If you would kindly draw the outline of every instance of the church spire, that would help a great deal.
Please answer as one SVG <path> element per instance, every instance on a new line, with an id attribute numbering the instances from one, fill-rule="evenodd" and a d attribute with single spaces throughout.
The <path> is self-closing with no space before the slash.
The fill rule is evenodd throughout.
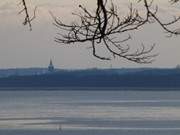
<path id="1" fill-rule="evenodd" d="M 50 60 L 50 64 L 49 62 L 48 70 L 49 72 L 53 72 L 54 70 L 54 66 L 51 58 Z"/>

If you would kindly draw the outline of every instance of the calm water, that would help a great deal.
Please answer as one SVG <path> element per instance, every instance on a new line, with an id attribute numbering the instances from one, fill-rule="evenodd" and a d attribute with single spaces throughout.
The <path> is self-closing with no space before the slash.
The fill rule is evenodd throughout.
<path id="1" fill-rule="evenodd" d="M 144 92 L 142 91 L 73 91 L 5 91 L 0 91 L 0 135 L 60 135 L 58 134 L 67 135 L 180 135 L 180 91 L 159 91 L 157 92 L 149 91 Z"/>

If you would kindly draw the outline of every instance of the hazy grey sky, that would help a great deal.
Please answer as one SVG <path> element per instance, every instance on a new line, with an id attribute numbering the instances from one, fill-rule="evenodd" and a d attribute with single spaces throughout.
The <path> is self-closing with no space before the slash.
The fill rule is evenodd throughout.
<path id="1" fill-rule="evenodd" d="M 58 16 L 63 20 L 67 22 L 73 21 L 72 14 L 70 14 L 74 11 L 78 12 L 77 10 L 79 4 L 82 4 L 93 10 L 96 0 L 27 0 L 28 3 L 30 3 L 29 8 L 33 9 L 35 5 L 38 5 L 37 18 L 33 22 L 33 31 L 28 31 L 28 27 L 22 25 L 24 15 L 18 15 L 18 11 L 22 8 L 18 4 L 19 0 L 0 0 L 0 68 L 31 67 L 45 67 L 49 64 L 49 60 L 52 58 L 55 66 L 59 68 L 87 68 L 98 67 L 107 68 L 111 66 L 120 68 L 123 67 L 174 67 L 178 64 L 180 64 L 180 36 L 175 37 L 171 38 L 165 38 L 166 35 L 163 30 L 156 25 L 148 25 L 144 27 L 137 32 L 135 34 L 132 41 L 129 43 L 136 44 L 141 44 L 143 41 L 146 45 L 157 44 L 154 52 L 159 54 L 154 63 L 147 65 L 141 65 L 121 59 L 117 59 L 110 61 L 102 61 L 97 59 L 93 57 L 90 49 L 88 49 L 88 45 L 82 45 L 78 46 L 77 44 L 71 46 L 60 44 L 55 43 L 53 39 L 55 35 L 58 31 L 52 24 L 52 20 L 48 12 L 51 11 Z M 175 5 L 171 6 L 165 2 L 167 0 L 157 0 L 154 1 L 161 5 L 159 9 L 161 13 L 161 18 L 164 14 L 164 21 L 172 14 L 176 15 L 180 14 L 180 5 Z M 118 6 L 123 13 L 128 7 L 128 0 L 116 0 Z"/>

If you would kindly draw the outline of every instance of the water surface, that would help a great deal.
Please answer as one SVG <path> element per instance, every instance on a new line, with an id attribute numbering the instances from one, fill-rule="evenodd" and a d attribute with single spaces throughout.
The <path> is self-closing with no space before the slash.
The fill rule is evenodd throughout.
<path id="1" fill-rule="evenodd" d="M 111 90 L 112 91 L 47 91 L 36 90 L 28 91 L 0 91 L 0 134 L 7 135 L 56 135 L 60 134 L 67 135 L 143 135 L 176 135 L 180 134 L 180 91 L 115 91 Z"/>

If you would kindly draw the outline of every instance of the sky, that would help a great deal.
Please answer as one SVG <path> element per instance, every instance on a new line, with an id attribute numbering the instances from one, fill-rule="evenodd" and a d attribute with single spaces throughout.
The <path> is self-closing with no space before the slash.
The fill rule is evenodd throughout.
<path id="1" fill-rule="evenodd" d="M 89 49 L 90 43 L 69 45 L 59 44 L 54 42 L 54 38 L 59 30 L 53 25 L 53 21 L 49 13 L 50 10 L 53 14 L 59 17 L 63 21 L 67 23 L 73 22 L 75 18 L 72 16 L 72 12 L 79 12 L 78 5 L 81 4 L 93 11 L 95 7 L 96 0 L 27 0 L 28 7 L 31 15 L 35 6 L 38 6 L 36 19 L 32 22 L 33 30 L 30 32 L 28 27 L 22 25 L 24 14 L 19 15 L 18 13 L 22 7 L 17 4 L 21 1 L 17 0 L 0 0 L 0 68 L 11 68 L 34 67 L 47 67 L 51 58 L 56 68 L 70 69 L 85 68 L 107 68 L 114 67 L 112 68 L 139 67 L 150 67 L 169 68 L 174 67 L 178 64 L 180 64 L 180 36 L 173 37 L 171 38 L 167 38 L 163 30 L 156 24 L 147 25 L 142 28 L 134 33 L 133 34 L 133 38 L 130 44 L 135 44 L 137 45 L 143 43 L 148 46 L 154 44 L 155 42 L 156 46 L 153 52 L 160 54 L 155 58 L 156 60 L 151 64 L 146 65 L 142 64 L 137 64 L 133 62 L 128 61 L 121 58 L 112 59 L 111 61 L 103 61 L 96 58 L 92 56 L 92 51 L 93 50 Z M 159 6 L 159 15 L 163 20 L 168 21 L 174 15 L 180 15 L 180 5 L 171 5 L 166 2 L 166 0 L 154 0 Z M 120 12 L 125 13 L 129 5 L 133 0 L 114 0 Z M 143 13 L 143 9 L 141 5 L 135 4 L 142 13 Z M 180 22 L 176 27 L 180 26 Z"/>

